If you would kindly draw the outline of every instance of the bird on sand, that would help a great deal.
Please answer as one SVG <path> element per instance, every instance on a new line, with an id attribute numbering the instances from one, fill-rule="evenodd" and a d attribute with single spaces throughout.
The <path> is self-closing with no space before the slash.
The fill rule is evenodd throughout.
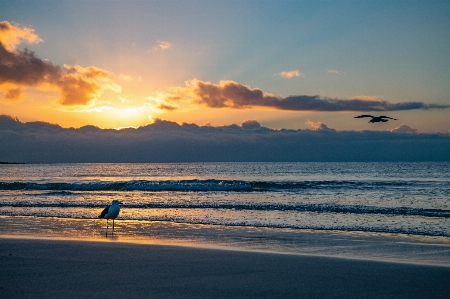
<path id="1" fill-rule="evenodd" d="M 382 122 L 386 122 L 390 119 L 393 120 L 397 120 L 397 119 L 386 116 L 380 116 L 364 115 L 360 115 L 353 118 L 360 118 L 371 117 L 371 121 L 370 119 L 369 123 Z"/>
<path id="2" fill-rule="evenodd" d="M 120 210 L 119 204 L 121 204 L 122 203 L 117 200 L 112 200 L 112 204 L 104 209 L 98 217 L 100 218 L 107 219 L 107 227 L 106 227 L 108 230 L 108 223 L 109 219 L 112 219 L 113 221 L 113 231 L 114 229 L 114 219 L 118 217 Z"/>

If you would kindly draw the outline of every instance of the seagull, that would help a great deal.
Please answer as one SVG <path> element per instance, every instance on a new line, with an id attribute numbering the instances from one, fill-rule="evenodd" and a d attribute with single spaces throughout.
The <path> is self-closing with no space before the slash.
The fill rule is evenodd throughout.
<path id="1" fill-rule="evenodd" d="M 117 200 L 112 200 L 112 204 L 104 209 L 98 217 L 100 218 L 107 219 L 107 227 L 106 227 L 108 230 L 108 223 L 109 219 L 112 219 L 113 221 L 113 231 L 114 229 L 114 219 L 118 217 L 120 210 L 119 204 L 121 204 L 122 203 Z"/>
<path id="2" fill-rule="evenodd" d="M 361 115 L 353 118 L 360 118 L 371 117 L 371 121 L 370 119 L 369 123 L 382 122 L 386 122 L 390 119 L 394 120 L 398 120 L 397 119 L 386 116 L 379 116 L 365 115 Z"/>

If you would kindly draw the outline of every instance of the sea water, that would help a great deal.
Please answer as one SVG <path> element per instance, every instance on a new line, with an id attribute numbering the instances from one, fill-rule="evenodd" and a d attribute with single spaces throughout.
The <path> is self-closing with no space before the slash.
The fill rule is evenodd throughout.
<path id="1" fill-rule="evenodd" d="M 48 164 L 0 165 L 0 234 L 62 235 L 66 237 L 101 236 L 129 239 L 135 238 L 151 240 L 162 239 L 184 243 L 220 244 L 224 246 L 253 248 L 272 251 L 329 254 L 333 252 L 359 251 L 385 244 L 382 255 L 389 256 L 390 252 L 398 250 L 400 256 L 405 254 L 402 248 L 406 243 L 427 244 L 419 250 L 428 257 L 446 260 L 449 256 L 450 234 L 450 162 L 418 163 L 393 163 L 169 163 L 115 164 Z M 101 210 L 115 199 L 121 201 L 121 211 L 114 232 L 105 230 L 106 221 L 97 219 Z"/>

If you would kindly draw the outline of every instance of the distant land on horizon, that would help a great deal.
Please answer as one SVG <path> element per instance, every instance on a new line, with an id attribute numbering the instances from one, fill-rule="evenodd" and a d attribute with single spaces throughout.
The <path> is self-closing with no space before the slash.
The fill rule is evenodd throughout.
<path id="1" fill-rule="evenodd" d="M 30 122 L 24 123 L 17 119 L 6 115 L 0 115 L 0 160 L 5 161 L 19 161 L 23 163 L 97 163 L 189 162 L 364 162 L 403 161 L 407 162 L 420 161 L 450 161 L 450 135 L 441 133 L 408 133 L 385 131 L 338 131 L 325 126 L 314 130 L 271 129 L 262 126 L 256 121 L 246 121 L 241 124 L 215 127 L 184 123 L 180 125 L 174 122 L 157 119 L 154 123 L 141 127 L 118 130 L 112 129 L 103 129 L 93 126 L 86 126 L 79 128 L 63 128 L 58 125 L 42 122 Z"/>

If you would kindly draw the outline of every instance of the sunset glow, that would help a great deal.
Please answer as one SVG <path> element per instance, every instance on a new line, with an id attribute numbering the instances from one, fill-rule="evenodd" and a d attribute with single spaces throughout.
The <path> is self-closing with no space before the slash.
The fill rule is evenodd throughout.
<path id="1" fill-rule="evenodd" d="M 448 132 L 450 128 L 448 70 L 450 62 L 446 53 L 449 46 L 449 4 L 440 1 L 406 3 L 402 1 L 379 3 L 344 1 L 331 2 L 287 1 L 195 1 L 76 1 L 60 1 L 57 7 L 46 1 L 26 6 L 22 0 L 3 4 L 0 13 L 1 68 L 0 75 L 0 114 L 16 117 L 25 122 L 42 121 L 57 124 L 63 127 L 79 127 L 90 125 L 106 128 L 139 127 L 160 119 L 181 123 L 210 124 L 216 126 L 238 124 L 253 118 L 268 128 L 306 129 L 319 123 L 337 130 L 392 130 L 402 124 L 420 132 Z M 351 120 L 360 112 L 392 113 L 402 121 L 399 125 L 380 124 L 376 126 Z"/>

